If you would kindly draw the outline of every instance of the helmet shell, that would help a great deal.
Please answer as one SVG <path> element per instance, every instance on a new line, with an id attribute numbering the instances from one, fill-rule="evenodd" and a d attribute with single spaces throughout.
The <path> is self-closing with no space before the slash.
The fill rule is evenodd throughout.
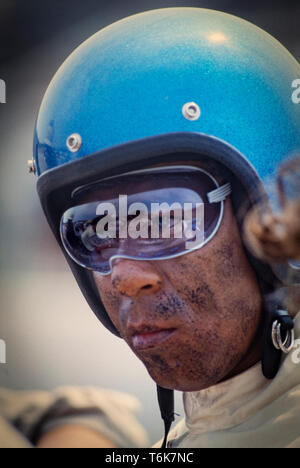
<path id="1" fill-rule="evenodd" d="M 289 155 L 300 151 L 300 106 L 292 102 L 292 82 L 300 76 L 300 66 L 288 51 L 276 40 L 267 33 L 247 21 L 222 12 L 197 8 L 168 8 L 141 13 L 121 20 L 101 30 L 77 48 L 61 66 L 49 86 L 42 102 L 36 125 L 34 150 L 38 175 L 63 164 L 120 144 L 162 134 L 177 132 L 198 132 L 215 137 L 231 145 L 246 157 L 262 178 L 274 172 L 276 165 Z M 189 102 L 194 102 L 200 107 L 201 115 L 197 121 L 186 120 L 182 112 L 183 106 Z M 81 135 L 82 144 L 78 151 L 73 152 L 68 149 L 66 141 L 74 133 Z"/>
<path id="2" fill-rule="evenodd" d="M 34 140 L 34 155 L 38 178 L 37 188 L 46 217 L 81 289 L 93 311 L 108 329 L 118 335 L 103 306 L 91 272 L 78 265 L 66 254 L 61 242 L 59 230 L 60 217 L 72 204 L 71 192 L 78 186 L 101 178 L 146 167 L 157 162 L 200 159 L 213 162 L 214 167 L 220 166 L 233 186 L 233 200 L 235 211 L 245 198 L 255 204 L 261 180 L 274 173 L 277 165 L 290 155 L 300 152 L 300 106 L 292 102 L 293 82 L 300 77 L 300 66 L 287 50 L 276 40 L 256 26 L 236 17 L 217 11 L 195 8 L 167 8 L 138 14 L 114 23 L 95 34 L 76 49 L 62 65 L 52 80 L 46 92 L 37 117 Z M 261 282 L 273 286 L 276 279 L 269 266 L 248 256 Z M 196 119 L 188 119 L 184 112 L 185 104 L 193 102 L 201 109 Z M 300 270 L 293 275 L 293 282 L 300 283 Z M 71 148 L 70 141 L 71 135 L 76 135 Z M 285 271 L 276 276 L 286 276 Z"/>

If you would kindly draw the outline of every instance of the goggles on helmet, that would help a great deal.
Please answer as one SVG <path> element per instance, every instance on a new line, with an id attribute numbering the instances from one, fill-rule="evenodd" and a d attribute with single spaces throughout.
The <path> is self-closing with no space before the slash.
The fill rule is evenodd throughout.
<path id="1" fill-rule="evenodd" d="M 100 180 L 87 186 L 77 188 L 72 195 L 74 206 L 66 211 L 61 218 L 60 233 L 64 247 L 73 260 L 84 268 L 97 271 L 103 275 L 111 274 L 113 261 L 118 258 L 138 260 L 160 260 L 173 258 L 203 247 L 216 233 L 222 220 L 225 199 L 231 192 L 230 183 L 220 186 L 213 176 L 202 169 L 191 166 L 166 166 L 132 172 Z"/>

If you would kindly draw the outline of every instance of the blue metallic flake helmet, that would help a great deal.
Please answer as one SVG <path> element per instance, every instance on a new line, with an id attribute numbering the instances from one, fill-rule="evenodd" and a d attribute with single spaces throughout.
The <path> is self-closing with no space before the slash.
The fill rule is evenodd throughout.
<path id="1" fill-rule="evenodd" d="M 71 193 L 78 187 L 100 179 L 149 167 L 162 162 L 199 161 L 225 175 L 232 185 L 232 199 L 236 214 L 241 203 L 249 207 L 257 202 L 265 181 L 286 157 L 300 152 L 300 106 L 292 100 L 293 84 L 300 76 L 300 66 L 287 50 L 267 33 L 246 21 L 222 12 L 197 8 L 167 8 L 142 13 L 126 18 L 99 31 L 77 48 L 66 60 L 55 75 L 46 92 L 37 117 L 34 141 L 34 161 L 38 179 L 38 191 L 45 214 L 60 246 L 59 225 L 62 214 L 72 206 Z M 104 325 L 113 333 L 118 334 L 102 304 L 90 271 L 80 266 L 67 255 L 67 260 L 89 304 Z M 263 291 L 271 291 L 276 279 L 273 268 L 253 258 L 249 252 L 249 258 L 257 274 Z M 294 270 L 293 282 L 300 283 L 300 270 Z"/>

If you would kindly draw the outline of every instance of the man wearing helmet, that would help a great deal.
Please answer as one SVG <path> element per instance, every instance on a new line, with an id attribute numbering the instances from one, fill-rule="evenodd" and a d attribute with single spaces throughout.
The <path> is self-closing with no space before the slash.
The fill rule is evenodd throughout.
<path id="1" fill-rule="evenodd" d="M 158 386 L 158 398 L 165 425 L 164 447 L 173 417 L 173 389 L 184 391 L 186 418 L 169 436 L 169 447 L 214 447 L 299 446 L 299 367 L 291 360 L 295 334 L 299 334 L 299 316 L 293 321 L 284 307 L 284 294 L 273 294 L 293 276 L 293 284 L 300 284 L 299 270 L 291 264 L 271 265 L 254 258 L 242 242 L 241 231 L 244 217 L 251 207 L 267 196 L 263 181 L 287 155 L 300 150 L 300 108 L 290 100 L 291 83 L 300 73 L 300 66 L 277 41 L 251 24 L 222 12 L 192 8 L 170 8 L 139 14 L 111 25 L 90 38 L 69 57 L 54 77 L 43 100 L 37 120 L 32 168 L 39 175 L 38 190 L 46 216 L 83 293 L 96 315 L 109 330 L 122 337 L 145 366 Z M 185 229 L 181 237 L 157 235 L 146 235 L 126 236 L 132 216 L 156 204 L 175 204 L 190 209 L 190 218 L 179 218 Z M 122 195 L 136 207 L 127 212 L 125 236 L 119 201 Z M 98 227 L 110 206 L 117 225 L 113 230 Z M 203 217 L 199 222 L 194 215 L 197 206 L 203 207 Z M 191 249 L 187 244 L 198 231 L 199 236 Z"/>

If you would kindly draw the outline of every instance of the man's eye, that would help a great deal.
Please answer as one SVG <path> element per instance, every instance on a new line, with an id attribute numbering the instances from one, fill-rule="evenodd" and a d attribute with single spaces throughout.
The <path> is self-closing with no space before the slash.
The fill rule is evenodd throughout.
<path id="1" fill-rule="evenodd" d="M 105 249 L 112 248 L 116 246 L 116 242 L 115 239 L 101 239 L 101 241 L 97 240 L 97 245 L 95 248 L 95 250 L 99 253 L 103 250 Z"/>
<path id="2" fill-rule="evenodd" d="M 80 235 L 83 230 L 84 223 L 82 222 L 75 222 L 73 226 L 74 232 L 76 235 Z"/>

